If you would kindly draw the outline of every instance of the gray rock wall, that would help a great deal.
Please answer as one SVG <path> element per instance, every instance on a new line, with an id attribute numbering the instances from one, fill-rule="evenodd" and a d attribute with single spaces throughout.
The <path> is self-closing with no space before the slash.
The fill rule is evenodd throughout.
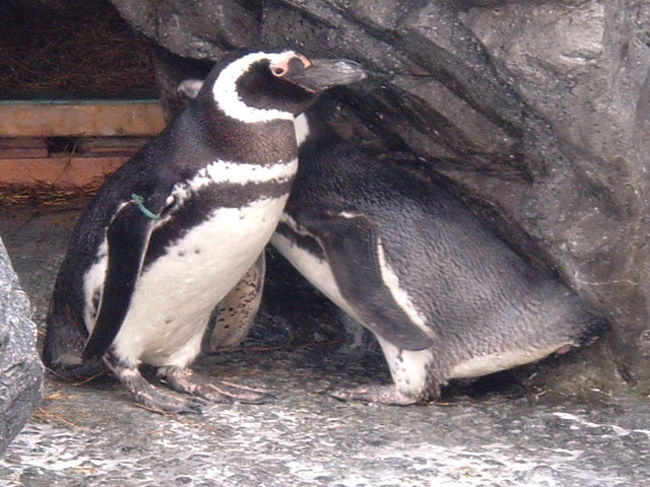
<path id="1" fill-rule="evenodd" d="M 216 60 L 225 49 L 250 45 L 292 46 L 308 55 L 356 59 L 375 73 L 372 79 L 336 93 L 349 109 L 345 112 L 360 143 L 412 150 L 422 158 L 422 171 L 440 174 L 514 245 L 534 259 L 554 268 L 613 323 L 610 335 L 584 357 L 588 366 L 565 372 L 570 381 L 573 373 L 623 380 L 650 389 L 650 248 L 648 240 L 650 141 L 650 5 L 641 0 L 456 1 L 446 0 L 288 0 L 208 2 L 157 1 L 112 0 L 125 18 L 156 42 L 178 55 Z"/>
<path id="2" fill-rule="evenodd" d="M 43 374 L 43 367 L 36 351 L 36 325 L 29 319 L 31 312 L 29 300 L 21 288 L 4 246 L 0 239 L 0 454 L 26 423 L 32 411 L 41 402 L 41 389 Z"/>
<path id="3" fill-rule="evenodd" d="M 161 46 L 180 56 L 216 60 L 224 50 L 249 46 L 258 42 L 259 23 L 261 19 L 261 3 L 254 0 L 195 0 L 191 1 L 173 0 L 111 0 L 121 15 L 138 30 Z"/>

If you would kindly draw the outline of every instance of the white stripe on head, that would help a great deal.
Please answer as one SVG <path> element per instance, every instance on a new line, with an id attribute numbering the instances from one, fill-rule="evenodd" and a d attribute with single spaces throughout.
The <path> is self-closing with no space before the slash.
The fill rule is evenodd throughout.
<path id="1" fill-rule="evenodd" d="M 282 64 L 287 62 L 287 58 L 298 56 L 294 51 L 287 51 L 280 53 L 271 53 L 259 52 L 246 55 L 232 62 L 223 69 L 217 78 L 212 89 L 213 97 L 219 108 L 229 117 L 245 123 L 267 122 L 273 120 L 294 120 L 294 114 L 274 109 L 260 109 L 248 106 L 241 99 L 237 90 L 237 82 L 240 77 L 247 72 L 254 63 L 264 60 L 268 60 L 272 63 Z"/>

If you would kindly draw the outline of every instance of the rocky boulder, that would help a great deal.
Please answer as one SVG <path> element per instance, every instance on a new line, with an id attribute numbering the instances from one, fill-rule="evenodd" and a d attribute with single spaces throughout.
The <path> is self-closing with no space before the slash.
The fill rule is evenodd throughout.
<path id="1" fill-rule="evenodd" d="M 34 408 L 41 402 L 41 388 L 43 376 L 43 367 L 35 348 L 36 338 L 36 325 L 30 320 L 31 308 L 26 294 L 21 288 L 4 246 L 0 239 L 0 454 L 26 424 Z"/>
<path id="2" fill-rule="evenodd" d="M 154 1 L 112 0 L 123 16 L 145 35 L 178 56 L 217 60 L 224 50 L 251 45 L 292 46 L 310 56 L 355 58 L 375 74 L 370 80 L 335 92 L 343 104 L 348 134 L 368 146 L 412 151 L 421 158 L 421 171 L 441 177 L 515 247 L 541 265 L 552 268 L 611 321 L 611 333 L 564 373 L 570 388 L 579 373 L 591 387 L 626 383 L 650 390 L 650 247 L 648 241 L 650 140 L 650 5 L 638 0 L 509 0 L 292 0 L 193 2 L 191 7 L 179 0 Z M 183 78 L 183 71 L 176 68 L 175 78 Z"/>

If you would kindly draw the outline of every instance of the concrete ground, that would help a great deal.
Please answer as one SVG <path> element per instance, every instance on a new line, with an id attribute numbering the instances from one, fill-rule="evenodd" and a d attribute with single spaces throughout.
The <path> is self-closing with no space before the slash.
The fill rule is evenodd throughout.
<path id="1" fill-rule="evenodd" d="M 278 399 L 266 405 L 217 404 L 206 407 L 202 416 L 161 416 L 131 404 L 122 388 L 108 376 L 81 385 L 47 380 L 44 403 L 0 460 L 0 487 L 149 486 L 295 486 L 362 487 L 417 486 L 636 487 L 650 485 L 650 402 L 646 396 L 613 397 L 595 390 L 592 398 L 582 399 L 525 392 L 514 387 L 486 387 L 448 391 L 443 403 L 403 408 L 340 402 L 322 393 L 331 387 L 390 380 L 378 355 L 343 352 L 335 344 L 314 343 L 297 346 L 259 340 L 247 340 L 239 350 L 203 357 L 198 367 L 209 374 L 271 391 Z M 35 308 L 34 320 L 42 324 L 52 284 L 77 210 L 37 211 L 27 209 L 6 211 L 0 217 L 0 233 Z"/>

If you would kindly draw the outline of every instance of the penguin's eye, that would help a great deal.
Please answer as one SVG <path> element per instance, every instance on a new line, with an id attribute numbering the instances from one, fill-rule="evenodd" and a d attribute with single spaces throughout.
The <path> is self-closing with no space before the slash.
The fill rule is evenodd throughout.
<path id="1" fill-rule="evenodd" d="M 284 60 L 277 61 L 271 64 L 270 65 L 270 69 L 272 74 L 277 77 L 281 78 L 286 75 L 289 70 L 289 60 L 283 59 Z"/>
<path id="2" fill-rule="evenodd" d="M 299 56 L 291 56 L 274 62 L 270 64 L 270 69 L 273 75 L 279 78 L 284 77 L 289 74 L 294 75 L 303 71 L 311 64 L 306 58 Z"/>
<path id="3" fill-rule="evenodd" d="M 286 68 L 282 66 L 273 66 L 271 69 L 273 74 L 278 77 L 282 77 L 285 73 L 286 75 Z"/>

